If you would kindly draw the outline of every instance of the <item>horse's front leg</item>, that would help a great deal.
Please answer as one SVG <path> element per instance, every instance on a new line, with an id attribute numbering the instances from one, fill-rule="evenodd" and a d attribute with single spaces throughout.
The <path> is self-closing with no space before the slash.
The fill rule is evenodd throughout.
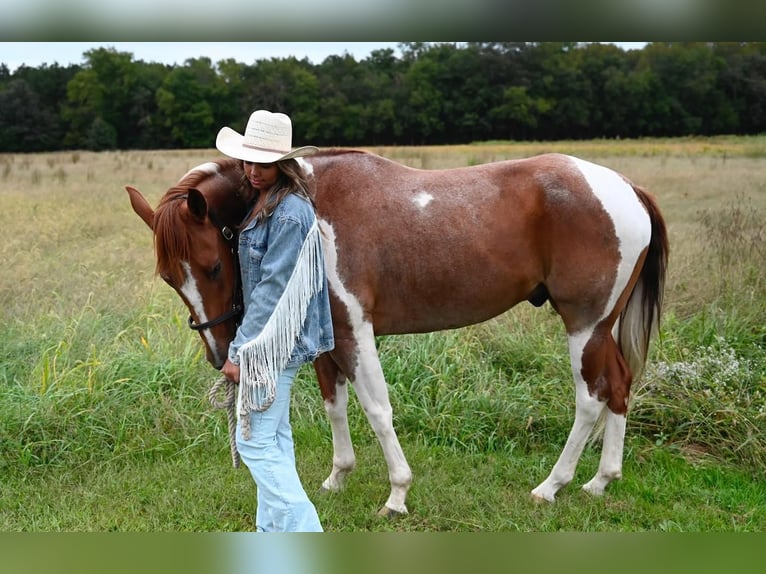
<path id="1" fill-rule="evenodd" d="M 367 322 L 360 331 L 356 330 L 357 346 L 356 363 L 352 382 L 361 405 L 380 443 L 388 467 L 391 490 L 388 500 L 378 514 L 382 516 L 392 517 L 401 514 L 407 514 L 406 497 L 412 481 L 412 474 L 393 426 L 393 416 L 387 386 L 375 344 L 372 326 Z"/>
<path id="2" fill-rule="evenodd" d="M 337 492 L 342 490 L 347 476 L 355 468 L 355 455 L 349 429 L 347 413 L 348 395 L 348 386 L 346 377 L 329 354 L 324 354 L 315 360 L 314 366 L 331 428 L 333 445 L 333 465 L 330 475 L 322 482 L 322 491 Z"/>

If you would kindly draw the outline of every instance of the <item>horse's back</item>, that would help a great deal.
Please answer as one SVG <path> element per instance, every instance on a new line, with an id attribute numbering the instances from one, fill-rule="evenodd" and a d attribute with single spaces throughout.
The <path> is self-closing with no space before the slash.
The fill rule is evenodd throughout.
<path id="1" fill-rule="evenodd" d="M 427 170 L 411 168 L 372 154 L 352 153 L 312 159 L 317 183 L 316 196 L 318 214 L 333 228 L 343 268 L 338 270 L 346 289 L 359 296 L 362 307 L 371 315 L 377 333 L 424 331 L 468 325 L 496 316 L 521 301 L 540 296 L 532 292 L 547 280 L 558 259 L 573 247 L 571 238 L 580 233 L 590 234 L 594 219 L 587 216 L 597 203 L 584 189 L 574 160 L 558 154 L 443 170 Z M 581 221 L 574 226 L 573 213 Z"/>

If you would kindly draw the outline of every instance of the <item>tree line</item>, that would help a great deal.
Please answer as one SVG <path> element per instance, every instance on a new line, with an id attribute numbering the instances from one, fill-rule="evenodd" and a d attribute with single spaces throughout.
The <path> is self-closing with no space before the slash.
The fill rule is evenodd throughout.
<path id="1" fill-rule="evenodd" d="M 28 152 L 68 150 L 212 148 L 217 130 L 226 124 L 241 132 L 249 112 L 260 107 L 290 114 L 294 125 L 294 145 L 342 146 L 454 144 L 493 140 L 535 140 L 658 137 L 766 133 L 766 43 L 650 43 L 640 50 L 625 50 L 612 44 L 559 42 L 525 43 L 494 42 L 448 43 L 409 42 L 398 44 L 400 55 L 391 49 L 379 49 L 360 61 L 347 54 L 330 56 L 318 65 L 296 57 L 258 59 L 249 64 L 230 59 L 213 62 L 207 57 L 187 59 L 182 66 L 135 60 L 131 53 L 103 47 L 86 51 L 83 65 L 20 67 L 11 73 L 6 64 L 0 64 L 0 152 Z"/>

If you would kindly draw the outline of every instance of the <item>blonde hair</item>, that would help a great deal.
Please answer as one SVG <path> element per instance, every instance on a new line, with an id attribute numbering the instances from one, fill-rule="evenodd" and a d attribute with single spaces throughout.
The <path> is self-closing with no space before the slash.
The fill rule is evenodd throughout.
<path id="1" fill-rule="evenodd" d="M 304 198 L 315 207 L 314 203 L 308 192 L 308 183 L 306 175 L 302 167 L 295 158 L 275 162 L 279 170 L 279 175 L 275 184 L 267 190 L 255 191 L 252 187 L 247 176 L 243 174 L 242 183 L 243 191 L 254 198 L 254 207 L 246 219 L 242 222 L 241 227 L 245 227 L 255 219 L 259 223 L 270 217 L 283 198 L 292 193 Z"/>

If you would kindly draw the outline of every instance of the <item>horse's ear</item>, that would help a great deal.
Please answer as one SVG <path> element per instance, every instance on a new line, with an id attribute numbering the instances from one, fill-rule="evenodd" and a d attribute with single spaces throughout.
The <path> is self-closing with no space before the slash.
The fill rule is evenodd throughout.
<path id="1" fill-rule="evenodd" d="M 187 194 L 187 205 L 191 214 L 200 220 L 204 220 L 207 215 L 207 203 L 204 197 L 200 191 L 194 188 L 189 188 Z"/>
<path id="2" fill-rule="evenodd" d="M 135 212 L 147 225 L 151 229 L 153 229 L 154 217 L 154 212 L 151 207 L 141 193 L 137 189 L 130 186 L 125 186 L 126 191 L 128 192 L 131 204 Z"/>

